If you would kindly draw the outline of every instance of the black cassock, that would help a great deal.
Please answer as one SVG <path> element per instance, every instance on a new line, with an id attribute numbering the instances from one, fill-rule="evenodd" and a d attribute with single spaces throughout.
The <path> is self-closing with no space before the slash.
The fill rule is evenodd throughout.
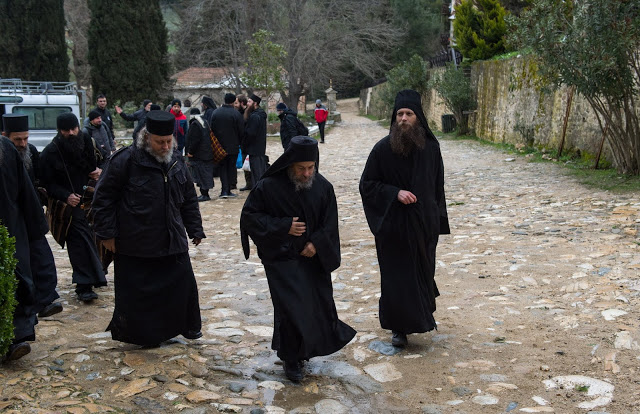
<path id="1" fill-rule="evenodd" d="M 416 151 L 407 157 L 392 153 L 388 135 L 376 144 L 371 152 L 360 181 L 360 191 L 367 220 L 375 239 L 381 275 L 381 297 L 379 303 L 379 317 L 382 328 L 409 334 L 429 331 L 437 327 L 433 314 L 436 309 L 436 298 L 439 294 L 434 278 L 436 246 L 439 234 L 449 234 L 449 229 L 444 190 L 444 169 L 438 142 L 435 138 L 427 138 L 425 149 Z M 405 205 L 396 200 L 399 190 L 410 190 L 417 198 L 417 203 Z"/>
<path id="2" fill-rule="evenodd" d="M 9 234 L 15 238 L 16 251 L 15 256 L 18 261 L 15 272 L 18 282 L 16 296 L 18 303 L 14 313 L 14 330 L 16 342 L 27 340 L 35 340 L 34 326 L 36 322 L 35 297 L 36 291 L 33 280 L 30 259 L 30 242 L 43 238 L 48 231 L 48 227 L 40 202 L 32 185 L 27 172 L 13 143 L 4 137 L 0 137 L 0 153 L 2 158 L 0 165 L 0 216 L 1 224 L 7 227 Z"/>
<path id="3" fill-rule="evenodd" d="M 331 354 L 341 349 L 355 336 L 355 330 L 338 319 L 332 292 L 331 274 L 340 264 L 340 252 L 337 205 L 332 185 L 318 173 L 311 189 L 296 192 L 293 184 L 288 177 L 285 169 L 262 179 L 255 186 L 246 201 L 241 214 L 241 228 L 245 253 L 248 258 L 248 235 L 252 238 L 258 249 L 258 254 L 264 264 L 274 307 L 274 330 L 272 346 L 282 360 L 307 360 L 312 357 Z M 299 221 L 306 222 L 306 232 L 297 238 L 288 234 L 292 223 L 292 217 L 299 217 Z M 300 252 L 308 241 L 313 243 L 317 252 L 313 258 L 301 257 Z"/>

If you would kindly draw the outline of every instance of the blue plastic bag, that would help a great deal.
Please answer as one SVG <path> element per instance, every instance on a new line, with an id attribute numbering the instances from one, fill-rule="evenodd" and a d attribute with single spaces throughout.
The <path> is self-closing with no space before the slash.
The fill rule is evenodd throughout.
<path id="1" fill-rule="evenodd" d="M 241 169 L 243 165 L 244 159 L 243 155 L 241 150 L 239 150 L 238 157 L 236 163 L 236 167 L 237 169 Z"/>

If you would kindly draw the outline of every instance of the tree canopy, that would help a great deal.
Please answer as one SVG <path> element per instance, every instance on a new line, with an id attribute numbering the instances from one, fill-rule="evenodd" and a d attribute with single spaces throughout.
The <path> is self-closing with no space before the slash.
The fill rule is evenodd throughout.
<path id="1" fill-rule="evenodd" d="M 119 101 L 123 102 L 130 101 L 140 102 L 146 98 L 156 100 L 163 95 L 163 90 L 167 85 L 169 70 L 167 55 L 167 32 L 160 9 L 158 0 L 115 0 L 108 2 L 97 0 L 89 0 L 89 7 L 91 14 L 91 21 L 88 40 L 92 85 L 95 94 L 104 93 L 113 102 Z"/>
<path id="2" fill-rule="evenodd" d="M 622 172 L 640 174 L 640 125 L 637 107 L 640 90 L 640 7 L 636 0 L 538 0 L 518 18 L 510 19 L 513 30 L 510 39 L 517 46 L 530 47 L 538 58 L 541 75 L 556 87 L 564 85 L 575 87 L 577 92 L 586 98 L 595 112 L 602 129 L 608 128 L 607 138 L 617 164 Z"/>
<path id="3" fill-rule="evenodd" d="M 63 0 L 40 1 L 36 0 L 5 0 L 0 3 L 0 30 L 4 42 L 0 54 L 0 73 L 2 77 L 12 77 L 35 81 L 69 81 L 67 48 L 65 41 L 65 20 L 63 4 Z"/>

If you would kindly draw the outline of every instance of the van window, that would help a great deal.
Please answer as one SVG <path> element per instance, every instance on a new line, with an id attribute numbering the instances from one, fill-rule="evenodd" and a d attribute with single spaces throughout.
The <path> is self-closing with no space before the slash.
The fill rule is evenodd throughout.
<path id="1" fill-rule="evenodd" d="M 72 107 L 39 106 L 15 106 L 11 109 L 13 113 L 28 115 L 29 127 L 30 130 L 57 130 L 57 118 L 61 113 L 72 112 Z"/>

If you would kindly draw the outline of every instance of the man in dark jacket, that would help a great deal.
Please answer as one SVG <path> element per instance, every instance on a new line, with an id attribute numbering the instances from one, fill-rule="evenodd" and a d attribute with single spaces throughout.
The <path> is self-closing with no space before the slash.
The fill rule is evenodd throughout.
<path id="1" fill-rule="evenodd" d="M 209 135 L 209 127 L 207 122 L 196 107 L 190 110 L 191 116 L 185 146 L 185 152 L 188 162 L 190 171 L 194 181 L 199 188 L 201 194 L 198 198 L 199 202 L 209 201 L 211 199 L 209 195 L 209 189 L 214 188 L 213 172 L 214 174 L 214 165 L 213 160 L 214 156 Z"/>
<path id="2" fill-rule="evenodd" d="M 105 94 L 99 94 L 96 99 L 96 106 L 92 111 L 98 111 L 101 117 L 103 123 L 108 129 L 111 139 L 114 139 L 114 130 L 112 117 L 110 112 L 107 108 L 107 100 Z"/>
<path id="3" fill-rule="evenodd" d="M 17 304 L 13 314 L 14 339 L 10 345 L 7 354 L 0 356 L 4 360 L 16 360 L 29 353 L 32 349 L 27 341 L 35 341 L 36 312 L 34 307 L 35 297 L 35 288 L 30 265 L 30 241 L 42 238 L 48 231 L 47 223 L 37 196 L 24 167 L 20 156 L 9 139 L 0 136 L 0 200 L 0 223 L 6 227 L 10 236 L 15 237 L 15 242 L 17 265 L 14 273 L 18 283 L 16 294 Z"/>
<path id="4" fill-rule="evenodd" d="M 57 273 L 53 254 L 46 238 L 43 234 L 40 238 L 29 240 L 30 260 L 31 271 L 35 290 L 35 304 L 34 308 L 40 317 L 48 317 L 63 311 L 62 304 L 54 301 L 60 297 L 56 291 L 57 281 Z M 3 122 L 3 134 L 11 140 L 18 151 L 35 190 L 39 187 L 39 154 L 35 146 L 28 143 L 29 133 L 28 116 L 20 114 L 5 114 L 2 116 Z"/>
<path id="5" fill-rule="evenodd" d="M 227 153 L 227 157 L 220 163 L 220 177 L 222 189 L 220 197 L 225 198 L 237 197 L 237 194 L 231 193 L 232 179 L 232 175 L 237 177 L 236 162 L 241 138 L 244 136 L 244 121 L 241 115 L 233 106 L 236 99 L 235 95 L 231 93 L 227 93 L 224 98 L 224 105 L 214 111 L 211 122 L 211 127 L 214 134 L 218 139 L 220 143 Z"/>
<path id="6" fill-rule="evenodd" d="M 101 169 L 106 161 L 116 149 L 115 146 L 115 142 L 111 136 L 106 125 L 103 122 L 99 112 L 93 109 L 88 116 L 88 122 L 83 129 L 83 133 L 87 135 L 95 141 L 95 148 L 98 150 L 100 154 L 97 160 L 97 166 Z"/>
<path id="7" fill-rule="evenodd" d="M 301 363 L 311 357 L 331 354 L 345 346 L 356 334 L 350 326 L 339 320 L 334 302 L 331 281 L 331 272 L 338 268 L 341 260 L 336 197 L 332 185 L 314 169 L 318 155 L 317 140 L 307 137 L 298 136 L 293 138 L 287 150 L 274 163 L 255 186 L 245 202 L 240 218 L 241 240 L 245 257 L 249 257 L 249 236 L 253 239 L 266 272 L 274 308 L 274 327 L 272 347 L 284 362 L 285 375 L 292 381 L 300 381 L 303 377 Z"/>
<path id="8" fill-rule="evenodd" d="M 58 116 L 57 121 L 58 133 L 51 143 L 46 146 L 41 155 L 42 184 L 46 188 L 48 196 L 67 203 L 72 209 L 72 219 L 67 234 L 66 243 L 69 259 L 73 269 L 72 280 L 76 285 L 76 292 L 80 301 L 87 302 L 92 301 L 98 297 L 91 287 L 106 286 L 106 280 L 103 268 L 94 239 L 94 234 L 88 223 L 85 210 L 81 208 L 82 195 L 90 179 L 97 180 L 102 172 L 96 165 L 93 143 L 89 137 L 80 132 L 78 119 L 73 113 L 67 112 Z"/>
<path id="9" fill-rule="evenodd" d="M 444 169 L 439 144 L 429 127 L 423 112 L 419 92 L 404 89 L 397 94 L 391 120 L 390 134 L 378 142 L 371 151 L 361 178 L 360 187 L 364 210 L 370 229 L 374 235 L 381 275 L 381 296 L 379 302 L 379 318 L 382 328 L 392 330 L 392 346 L 403 347 L 407 345 L 407 334 L 427 332 L 437 328 L 433 314 L 436 309 L 436 298 L 439 294 L 435 281 L 436 248 L 440 234 L 450 234 L 444 189 Z"/>
<path id="10" fill-rule="evenodd" d="M 249 155 L 249 161 L 252 174 L 252 183 L 257 183 L 260 179 L 266 170 L 266 145 L 267 123 L 267 113 L 259 106 L 262 99 L 253 93 L 248 99 L 247 106 L 245 113 L 246 124 L 245 135 L 242 144 L 242 150 L 243 154 Z"/>
<path id="11" fill-rule="evenodd" d="M 285 151 L 288 147 L 290 142 L 293 137 L 298 135 L 297 126 L 297 113 L 289 108 L 283 103 L 278 103 L 276 107 L 277 112 L 279 117 L 281 121 L 280 128 L 280 137 L 283 148 Z"/>
<path id="12" fill-rule="evenodd" d="M 115 106 L 116 112 L 125 120 L 131 122 L 137 122 L 134 129 L 132 136 L 135 141 L 139 132 L 144 126 L 146 117 L 152 105 L 152 101 L 148 99 L 145 99 L 142 104 L 142 108 L 138 110 L 131 115 L 126 114 L 119 106 Z"/>
<path id="13" fill-rule="evenodd" d="M 193 182 L 173 136 L 175 117 L 166 111 L 151 111 L 147 117 L 146 124 L 134 144 L 115 153 L 110 160 L 96 188 L 93 202 L 96 235 L 107 249 L 115 253 L 115 308 L 109 328 L 114 340 L 146 346 L 157 345 L 180 334 L 192 340 L 201 336 L 201 323 L 197 287 L 188 252 L 188 236 L 196 247 L 205 237 Z"/>

